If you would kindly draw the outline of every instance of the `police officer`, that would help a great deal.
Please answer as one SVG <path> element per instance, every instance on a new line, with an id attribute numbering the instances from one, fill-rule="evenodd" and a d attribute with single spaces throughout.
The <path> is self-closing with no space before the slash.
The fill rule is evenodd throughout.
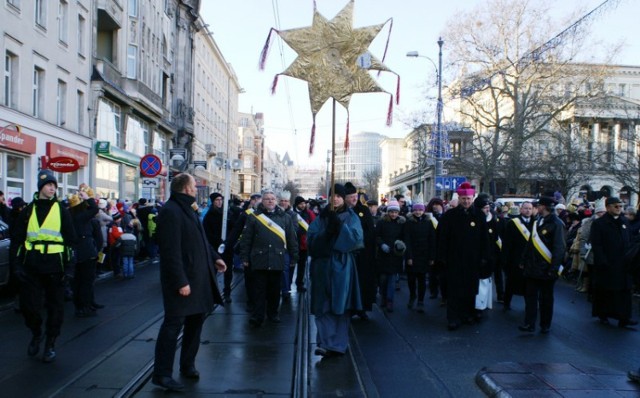
<path id="1" fill-rule="evenodd" d="M 37 177 L 38 192 L 34 194 L 33 200 L 20 215 L 16 224 L 15 239 L 23 243 L 19 250 L 19 258 L 20 268 L 18 272 L 21 283 L 20 302 L 26 325 L 32 331 L 32 338 L 28 348 L 28 356 L 34 356 L 38 354 L 43 336 L 42 327 L 43 318 L 41 314 L 44 305 L 47 311 L 46 329 L 45 333 L 46 339 L 43 360 L 46 364 L 52 362 L 56 359 L 55 340 L 59 335 L 64 316 L 64 286 L 65 266 L 69 263 L 71 246 L 76 240 L 76 234 L 69 211 L 58 202 L 56 194 L 57 180 L 51 170 L 41 170 Z"/>

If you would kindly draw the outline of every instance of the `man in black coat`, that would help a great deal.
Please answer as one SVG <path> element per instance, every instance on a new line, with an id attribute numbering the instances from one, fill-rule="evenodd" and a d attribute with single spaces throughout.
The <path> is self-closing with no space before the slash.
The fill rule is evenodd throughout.
<path id="1" fill-rule="evenodd" d="M 172 378 L 174 360 L 178 335 L 184 326 L 180 358 L 180 372 L 183 377 L 195 379 L 199 378 L 199 373 L 195 367 L 195 359 L 198 351 L 203 323 L 206 317 L 214 308 L 214 304 L 222 304 L 222 298 L 217 288 L 216 271 L 223 272 L 227 269 L 224 261 L 214 252 L 210 252 L 208 243 L 197 213 L 198 206 L 195 199 L 197 191 L 195 179 L 186 172 L 175 177 L 171 183 L 171 196 L 159 213 L 156 234 L 160 250 L 160 273 L 165 314 L 158 336 L 155 351 L 155 363 L 152 383 L 170 390 L 182 390 L 185 386 Z M 215 257 L 215 267 L 213 261 Z"/>
<path id="2" fill-rule="evenodd" d="M 513 295 L 517 295 L 524 296 L 525 289 L 522 262 L 523 253 L 531 234 L 534 220 L 532 216 L 533 206 L 531 202 L 523 202 L 519 210 L 519 215 L 506 222 L 506 226 L 503 235 L 503 243 L 501 255 L 502 268 L 505 274 L 504 310 L 507 311 L 511 309 L 511 303 Z"/>
<path id="3" fill-rule="evenodd" d="M 358 193 L 356 188 L 350 181 L 344 184 L 345 192 L 345 202 L 348 208 L 351 208 L 358 217 L 360 221 L 363 233 L 364 248 L 358 251 L 356 258 L 356 264 L 362 302 L 363 310 L 357 313 L 360 318 L 364 320 L 370 319 L 366 311 L 372 311 L 373 304 L 376 300 L 377 286 L 375 260 L 376 241 L 374 221 L 373 217 L 368 207 L 362 201 L 362 195 Z"/>
<path id="4" fill-rule="evenodd" d="M 593 300 L 592 315 L 599 317 L 601 324 L 609 324 L 608 317 L 617 319 L 619 327 L 625 327 L 637 325 L 637 321 L 631 319 L 632 305 L 632 276 L 625 265 L 625 254 L 630 245 L 629 227 L 627 219 L 621 215 L 624 206 L 618 197 L 610 197 L 605 200 L 606 214 L 592 222 L 590 238 L 594 255 L 593 276 Z"/>
<path id="5" fill-rule="evenodd" d="M 459 205 L 444 213 L 438 225 L 436 257 L 446 277 L 447 289 L 447 309 L 448 329 L 452 331 L 458 329 L 461 322 L 472 323 L 475 319 L 475 298 L 478 292 L 480 274 L 480 270 L 488 265 L 491 259 L 491 246 L 485 214 L 473 205 L 473 198 L 475 191 L 470 184 L 465 182 L 458 187 Z"/>
<path id="6" fill-rule="evenodd" d="M 223 215 L 224 208 L 223 204 L 224 198 L 220 193 L 215 192 L 210 194 L 211 206 L 207 212 L 203 220 L 203 227 L 209 243 L 213 251 L 218 251 L 222 243 Z M 231 286 L 233 278 L 233 248 L 225 245 L 221 254 L 223 259 L 229 266 L 224 274 L 224 286 L 223 291 L 225 303 L 231 303 Z M 233 220 L 232 213 L 228 210 L 227 215 L 226 236 L 229 236 L 233 227 Z"/>
<path id="7" fill-rule="evenodd" d="M 525 284 L 525 324 L 518 327 L 522 332 L 535 332 L 535 325 L 538 312 L 540 308 L 540 332 L 544 334 L 549 332 L 553 315 L 554 295 L 554 285 L 560 274 L 565 252 L 564 224 L 557 216 L 555 210 L 556 201 L 553 197 L 543 196 L 538 200 L 537 205 L 539 217 L 534 223 L 531 236 L 524 252 L 523 261 Z"/>

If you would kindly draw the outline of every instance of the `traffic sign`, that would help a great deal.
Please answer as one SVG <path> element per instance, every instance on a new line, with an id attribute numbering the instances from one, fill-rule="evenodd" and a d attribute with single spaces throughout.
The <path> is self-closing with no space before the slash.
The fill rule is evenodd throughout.
<path id="1" fill-rule="evenodd" d="M 443 190 L 456 190 L 461 183 L 466 181 L 466 177 L 460 176 L 448 176 L 446 177 L 436 177 L 436 188 Z"/>
<path id="2" fill-rule="evenodd" d="M 148 155 L 143 156 L 140 162 L 140 168 L 141 174 L 145 177 L 156 177 L 160 172 L 162 168 L 162 163 L 159 157 L 155 155 L 151 154 L 146 154 Z"/>
<path id="3" fill-rule="evenodd" d="M 154 189 L 159 187 L 160 183 L 159 178 L 155 177 L 143 177 L 142 180 L 142 186 L 146 188 L 152 188 Z"/>

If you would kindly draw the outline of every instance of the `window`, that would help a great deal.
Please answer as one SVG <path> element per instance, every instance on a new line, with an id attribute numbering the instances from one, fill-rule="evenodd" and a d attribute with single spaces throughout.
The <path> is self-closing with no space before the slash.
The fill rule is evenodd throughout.
<path id="1" fill-rule="evenodd" d="M 66 44 L 68 37 L 67 31 L 68 23 L 68 4 L 66 0 L 60 0 L 58 10 L 57 23 L 58 21 L 58 37 L 59 41 Z"/>
<path id="2" fill-rule="evenodd" d="M 127 77 L 130 78 L 135 79 L 137 75 L 136 76 L 137 62 L 137 47 L 134 45 L 129 45 L 127 52 Z"/>
<path id="3" fill-rule="evenodd" d="M 148 124 L 138 117 L 132 116 L 128 116 L 127 123 L 125 150 L 138 155 L 143 156 L 148 153 L 149 128 Z"/>
<path id="4" fill-rule="evenodd" d="M 43 28 L 46 28 L 46 0 L 35 0 L 35 23 L 39 26 Z"/>
<path id="5" fill-rule="evenodd" d="M 56 124 L 63 127 L 66 123 L 66 99 L 67 89 L 66 84 L 63 80 L 58 80 L 58 85 L 56 99 Z"/>
<path id="6" fill-rule="evenodd" d="M 25 193 L 24 189 L 25 183 L 25 158 L 10 154 L 6 154 L 6 180 L 7 192 L 11 197 L 20 196 L 25 197 Z"/>
<path id="7" fill-rule="evenodd" d="M 77 131 L 79 134 L 83 134 L 84 125 L 85 105 L 85 101 L 84 94 L 81 90 L 77 90 Z"/>
<path id="8" fill-rule="evenodd" d="M 18 9 L 20 9 L 20 0 L 7 0 L 7 4 L 8 4 Z"/>
<path id="9" fill-rule="evenodd" d="M 18 57 L 9 52 L 5 52 L 4 83 L 4 100 L 3 104 L 8 107 L 15 108 L 17 107 L 18 71 Z"/>
<path id="10" fill-rule="evenodd" d="M 137 14 L 138 5 L 138 1 L 136 0 L 129 0 L 128 5 L 128 13 L 130 17 L 137 17 L 138 13 Z"/>
<path id="11" fill-rule="evenodd" d="M 120 147 L 121 145 L 121 124 L 122 112 L 120 106 L 106 99 L 102 98 L 99 103 L 98 108 L 97 135 L 97 140 L 102 141 L 109 141 L 114 145 Z"/>
<path id="12" fill-rule="evenodd" d="M 153 154 L 154 154 L 160 158 L 163 162 L 165 161 L 166 145 L 166 139 L 164 135 L 156 131 L 154 131 L 153 150 Z"/>
<path id="13" fill-rule="evenodd" d="M 35 66 L 33 71 L 32 92 L 32 114 L 34 117 L 41 118 L 43 117 L 43 110 L 44 100 L 43 96 L 44 82 L 44 70 L 36 66 Z"/>
<path id="14" fill-rule="evenodd" d="M 81 15 L 78 15 L 78 54 L 82 56 L 86 55 L 85 54 L 85 42 L 86 22 L 85 18 Z"/>
<path id="15" fill-rule="evenodd" d="M 624 97 L 625 97 L 626 91 L 626 84 L 619 84 L 619 96 Z"/>

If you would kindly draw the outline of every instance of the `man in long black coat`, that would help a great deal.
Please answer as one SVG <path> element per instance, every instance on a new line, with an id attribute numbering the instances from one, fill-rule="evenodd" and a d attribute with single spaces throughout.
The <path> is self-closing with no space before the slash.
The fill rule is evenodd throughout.
<path id="1" fill-rule="evenodd" d="M 372 311 L 373 304 L 376 300 L 377 284 L 376 278 L 375 255 L 375 229 L 373 216 L 366 205 L 362 201 L 363 194 L 359 194 L 352 183 L 348 182 L 345 185 L 345 201 L 348 207 L 351 208 L 360 220 L 363 233 L 364 248 L 358 251 L 356 258 L 356 264 L 359 284 L 360 288 L 363 310 L 357 313 L 360 318 L 364 320 L 370 319 L 366 311 Z"/>
<path id="2" fill-rule="evenodd" d="M 511 310 L 511 303 L 513 295 L 517 295 L 524 296 L 525 290 L 523 271 L 521 266 L 524 250 L 530 237 L 534 221 L 532 215 L 533 205 L 529 202 L 523 202 L 520 208 L 518 216 L 508 221 L 504 231 L 502 240 L 503 244 L 501 256 L 502 268 L 505 274 L 504 311 Z"/>
<path id="3" fill-rule="evenodd" d="M 475 192 L 471 185 L 465 182 L 458 187 L 459 205 L 445 213 L 439 223 L 437 236 L 438 248 L 436 252 L 438 262 L 446 276 L 448 293 L 447 306 L 448 329 L 452 331 L 457 329 L 462 322 L 471 324 L 475 319 L 475 297 L 478 293 L 480 269 L 488 265 L 491 258 L 489 235 L 485 214 L 473 206 L 473 196 Z"/>
<path id="4" fill-rule="evenodd" d="M 182 390 L 184 386 L 172 378 L 174 360 L 178 335 L 184 325 L 184 330 L 180 358 L 180 372 L 183 377 L 197 379 L 199 374 L 195 367 L 195 358 L 198 351 L 203 322 L 206 317 L 214 308 L 214 304 L 222 304 L 222 298 L 217 287 L 213 258 L 218 272 L 223 272 L 227 269 L 224 262 L 215 252 L 211 253 L 205 234 L 196 212 L 198 207 L 195 199 L 197 191 L 195 179 L 191 175 L 184 173 L 175 177 L 171 184 L 171 196 L 161 210 L 158 216 L 156 235 L 160 250 L 160 270 L 165 316 L 158 335 L 155 351 L 155 363 L 152 383 L 170 390 Z"/>
<path id="5" fill-rule="evenodd" d="M 590 238 L 594 255 L 593 278 L 594 290 L 592 315 L 599 317 L 601 323 L 608 324 L 608 317 L 617 319 L 620 327 L 636 325 L 637 321 L 631 319 L 632 305 L 632 276 L 628 271 L 625 265 L 624 256 L 630 244 L 629 227 L 627 219 L 621 215 L 623 206 L 621 200 L 616 197 L 606 198 L 606 213 L 592 223 Z"/>

